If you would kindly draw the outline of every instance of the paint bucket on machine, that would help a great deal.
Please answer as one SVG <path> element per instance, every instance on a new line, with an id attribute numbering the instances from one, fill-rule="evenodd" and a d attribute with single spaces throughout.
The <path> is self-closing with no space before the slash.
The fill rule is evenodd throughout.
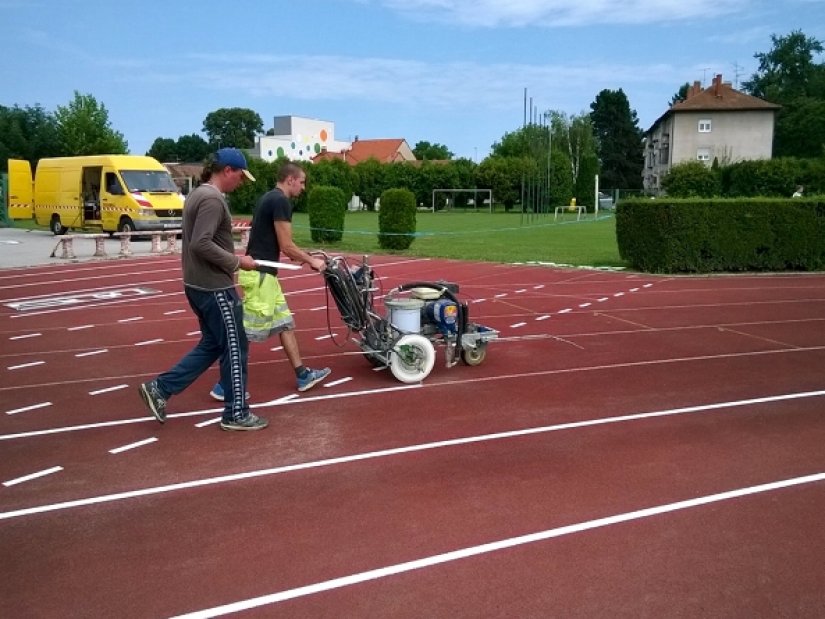
<path id="1" fill-rule="evenodd" d="M 423 301 L 419 299 L 409 298 L 403 298 L 399 299 L 386 299 L 384 303 L 389 313 L 388 317 L 390 324 L 403 333 L 420 333 L 421 315 L 421 310 L 424 305 Z"/>

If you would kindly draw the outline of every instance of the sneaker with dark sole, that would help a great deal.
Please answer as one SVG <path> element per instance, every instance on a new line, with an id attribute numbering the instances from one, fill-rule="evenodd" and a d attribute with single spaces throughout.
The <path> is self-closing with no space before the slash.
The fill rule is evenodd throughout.
<path id="1" fill-rule="evenodd" d="M 308 390 L 326 378 L 331 372 L 331 368 L 324 368 L 315 370 L 309 369 L 304 376 L 297 379 L 297 389 L 302 392 Z"/>
<path id="2" fill-rule="evenodd" d="M 239 420 L 221 421 L 221 429 L 229 431 L 251 431 L 265 429 L 268 425 L 268 421 L 250 412 L 247 416 Z"/>
<path id="3" fill-rule="evenodd" d="M 139 386 L 139 392 L 144 402 L 157 420 L 161 423 L 165 423 L 166 417 L 166 399 L 162 396 L 160 391 L 157 386 L 157 382 L 153 380 L 147 383 L 144 383 Z"/>
<path id="4" fill-rule="evenodd" d="M 216 383 L 209 395 L 214 399 L 223 403 L 224 399 L 224 391 L 220 383 Z M 248 391 L 244 394 L 247 401 L 251 399 L 250 393 Z"/>

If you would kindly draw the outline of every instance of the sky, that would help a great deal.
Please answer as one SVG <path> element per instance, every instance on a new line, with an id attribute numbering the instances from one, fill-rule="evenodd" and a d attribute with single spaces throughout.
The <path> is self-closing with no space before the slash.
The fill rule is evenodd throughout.
<path id="1" fill-rule="evenodd" d="M 92 96 L 107 109 L 111 127 L 125 136 L 130 152 L 143 155 L 158 137 L 174 139 L 202 131 L 204 117 L 219 108 L 248 108 L 260 114 L 266 131 L 276 116 L 301 116 L 334 122 L 336 140 L 402 138 L 412 147 L 421 141 L 444 145 L 457 156 L 482 161 L 494 143 L 524 124 L 526 106 L 539 116 L 549 109 L 571 115 L 588 113 L 599 91 L 623 89 L 643 131 L 667 110 L 672 97 L 684 82 L 709 84 L 717 73 L 737 87 L 759 68 L 753 54 L 771 51 L 771 35 L 783 36 L 800 29 L 805 35 L 825 42 L 825 0 L 274 0 L 190 1 L 0 0 L 0 106 L 41 106 L 49 113 L 72 102 L 75 91 Z"/>

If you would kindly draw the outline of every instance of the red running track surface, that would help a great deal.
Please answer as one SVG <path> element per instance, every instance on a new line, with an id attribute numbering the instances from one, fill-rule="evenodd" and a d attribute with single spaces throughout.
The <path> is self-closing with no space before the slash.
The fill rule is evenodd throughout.
<path id="1" fill-rule="evenodd" d="M 168 368 L 197 341 L 197 324 L 182 293 L 178 258 L 168 257 L 0 271 L 0 531 L 0 617 L 145 617 L 241 615 L 245 617 L 820 617 L 825 615 L 825 537 L 820 519 L 825 503 L 825 275 L 815 274 L 669 277 L 620 272 L 385 257 L 372 258 L 384 290 L 407 281 L 445 279 L 459 283 L 472 320 L 501 330 L 481 365 L 445 368 L 441 349 L 433 373 L 420 385 L 405 385 L 371 367 L 345 335 L 317 274 L 304 271 L 283 275 L 305 363 L 334 369 L 328 381 L 301 395 L 277 341 L 251 345 L 250 384 L 255 412 L 270 419 L 270 428 L 257 433 L 222 433 L 216 423 L 220 408 L 207 394 L 218 375 L 215 367 L 169 404 L 170 418 L 163 427 L 146 414 L 136 386 Z"/>

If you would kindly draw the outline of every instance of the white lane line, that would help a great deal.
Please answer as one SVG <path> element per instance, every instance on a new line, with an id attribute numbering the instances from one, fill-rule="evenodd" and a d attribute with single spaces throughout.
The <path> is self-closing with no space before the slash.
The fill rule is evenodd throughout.
<path id="1" fill-rule="evenodd" d="M 6 411 L 6 414 L 11 415 L 47 407 L 52 405 L 52 402 L 45 402 L 41 403 L 19 408 Z"/>
<path id="2" fill-rule="evenodd" d="M 163 338 L 157 338 L 155 339 L 137 342 L 133 345 L 136 346 L 140 346 L 149 345 L 162 342 L 164 341 Z"/>
<path id="3" fill-rule="evenodd" d="M 37 332 L 39 333 L 33 333 L 22 335 L 9 337 L 9 340 L 16 340 L 25 339 L 42 336 L 42 333 Z"/>
<path id="4" fill-rule="evenodd" d="M 316 307 L 310 308 L 309 312 L 310 311 L 318 311 L 326 309 L 326 306 L 318 306 Z"/>
<path id="5" fill-rule="evenodd" d="M 637 287 L 636 288 L 632 288 L 628 291 L 632 292 L 636 292 L 640 289 Z"/>
<path id="6" fill-rule="evenodd" d="M 649 283 L 648 284 L 644 284 L 643 286 L 644 288 L 648 288 L 652 286 L 654 284 Z"/>
<path id="7" fill-rule="evenodd" d="M 519 289 L 514 292 L 516 293 L 522 293 L 526 292 L 526 289 Z"/>
<path id="8" fill-rule="evenodd" d="M 524 322 L 518 322 L 520 323 L 515 323 L 511 325 L 510 324 L 510 328 L 519 328 L 524 326 L 527 324 Z"/>
<path id="9" fill-rule="evenodd" d="M 45 361 L 38 361 L 22 364 L 7 367 L 8 370 L 14 370 L 26 368 L 45 364 Z"/>
<path id="10" fill-rule="evenodd" d="M 545 286 L 546 285 L 543 284 L 539 285 L 533 286 L 533 289 L 537 289 L 536 290 L 544 288 Z"/>
<path id="11" fill-rule="evenodd" d="M 121 323 L 125 323 L 143 320 L 143 316 L 135 316 L 137 317 L 133 317 L 121 319 L 120 319 L 116 322 Z"/>
<path id="12" fill-rule="evenodd" d="M 333 337 L 329 334 L 320 336 L 313 338 L 317 341 L 321 341 Z"/>
<path id="13" fill-rule="evenodd" d="M 327 388 L 331 387 L 351 381 L 354 378 L 350 377 L 346 377 L 333 381 L 328 382 L 323 385 Z"/>
<path id="14" fill-rule="evenodd" d="M 479 298 L 481 299 L 476 299 L 471 302 L 475 303 L 480 303 L 486 301 L 486 298 Z"/>
<path id="15" fill-rule="evenodd" d="M 85 324 L 87 325 L 83 325 L 72 327 L 67 328 L 67 331 L 76 331 L 83 330 L 87 329 L 92 328 L 96 325 L 90 324 Z"/>
<path id="16" fill-rule="evenodd" d="M 187 310 L 181 309 L 177 309 L 179 310 L 175 310 L 164 312 L 163 315 L 172 315 L 182 313 L 183 313 Z"/>
<path id="17" fill-rule="evenodd" d="M 494 295 L 494 298 L 502 298 L 507 296 L 507 293 L 501 293 Z"/>
<path id="18" fill-rule="evenodd" d="M 814 473 L 809 475 L 775 481 L 621 513 L 481 544 L 366 571 L 252 598 L 176 616 L 171 619 L 205 619 L 243 611 L 336 589 L 412 571 L 525 545 L 601 528 L 754 495 L 825 481 L 825 473 Z"/>
<path id="19" fill-rule="evenodd" d="M 120 390 L 128 388 L 129 384 L 122 384 L 114 386 L 87 392 L 91 395 L 97 395 L 101 394 Z"/>
<path id="20" fill-rule="evenodd" d="M 194 426 L 199 428 L 204 427 L 218 423 L 222 420 L 222 417 L 216 417 L 218 418 L 211 419 L 201 422 L 194 424 L 196 425 Z"/>
<path id="21" fill-rule="evenodd" d="M 608 300 L 610 298 L 606 297 L 602 297 L 597 299 L 598 302 L 604 302 Z"/>
<path id="22" fill-rule="evenodd" d="M 572 308 L 564 308 L 566 309 L 559 310 L 558 313 L 561 314 L 568 313 L 572 311 Z"/>
<path id="23" fill-rule="evenodd" d="M 109 450 L 109 454 L 118 454 L 123 452 L 129 450 L 143 446 L 158 441 L 158 437 L 151 437 L 146 439 L 129 444 L 116 448 Z"/>
<path id="24" fill-rule="evenodd" d="M 585 303 L 579 304 L 578 308 L 585 308 L 591 305 L 590 301 Z"/>
<path id="25" fill-rule="evenodd" d="M 108 349 L 100 349 L 96 350 L 83 353 L 79 353 L 75 354 L 75 357 L 83 357 L 101 354 L 108 352 Z"/>
<path id="26" fill-rule="evenodd" d="M 825 390 L 820 391 L 786 394 L 724 402 L 587 420 L 480 435 L 474 435 L 421 444 L 416 444 L 370 452 L 358 453 L 326 459 L 201 479 L 104 495 L 95 496 L 63 502 L 0 512 L 0 521 L 24 516 L 172 492 L 186 489 L 216 485 L 242 480 L 263 477 L 389 457 L 430 450 L 467 445 L 575 429 L 681 415 L 702 413 L 724 409 L 799 399 L 825 396 Z M 319 396 L 300 401 L 332 399 L 338 396 Z M 395 389 L 416 388 L 415 384 Z M 154 421 L 154 416 L 147 419 Z M 183 416 L 190 414 L 177 414 Z"/>
<path id="27" fill-rule="evenodd" d="M 551 316 L 549 315 L 542 315 L 535 318 L 536 321 L 542 321 L 551 318 Z"/>
<path id="28" fill-rule="evenodd" d="M 197 331 L 194 331 L 186 333 L 187 336 L 191 336 L 200 335 L 200 330 L 195 330 Z"/>
<path id="29" fill-rule="evenodd" d="M 277 346 L 270 349 L 272 351 L 279 351 L 283 349 L 283 346 Z"/>
<path id="30" fill-rule="evenodd" d="M 623 292 L 618 292 L 614 294 L 613 293 L 613 297 L 619 297 L 624 296 L 625 293 Z"/>
<path id="31" fill-rule="evenodd" d="M 9 487 L 21 483 L 58 472 L 63 470 L 63 467 L 59 466 L 55 466 L 41 471 L 24 476 L 4 482 L 3 481 L 3 486 Z"/>

